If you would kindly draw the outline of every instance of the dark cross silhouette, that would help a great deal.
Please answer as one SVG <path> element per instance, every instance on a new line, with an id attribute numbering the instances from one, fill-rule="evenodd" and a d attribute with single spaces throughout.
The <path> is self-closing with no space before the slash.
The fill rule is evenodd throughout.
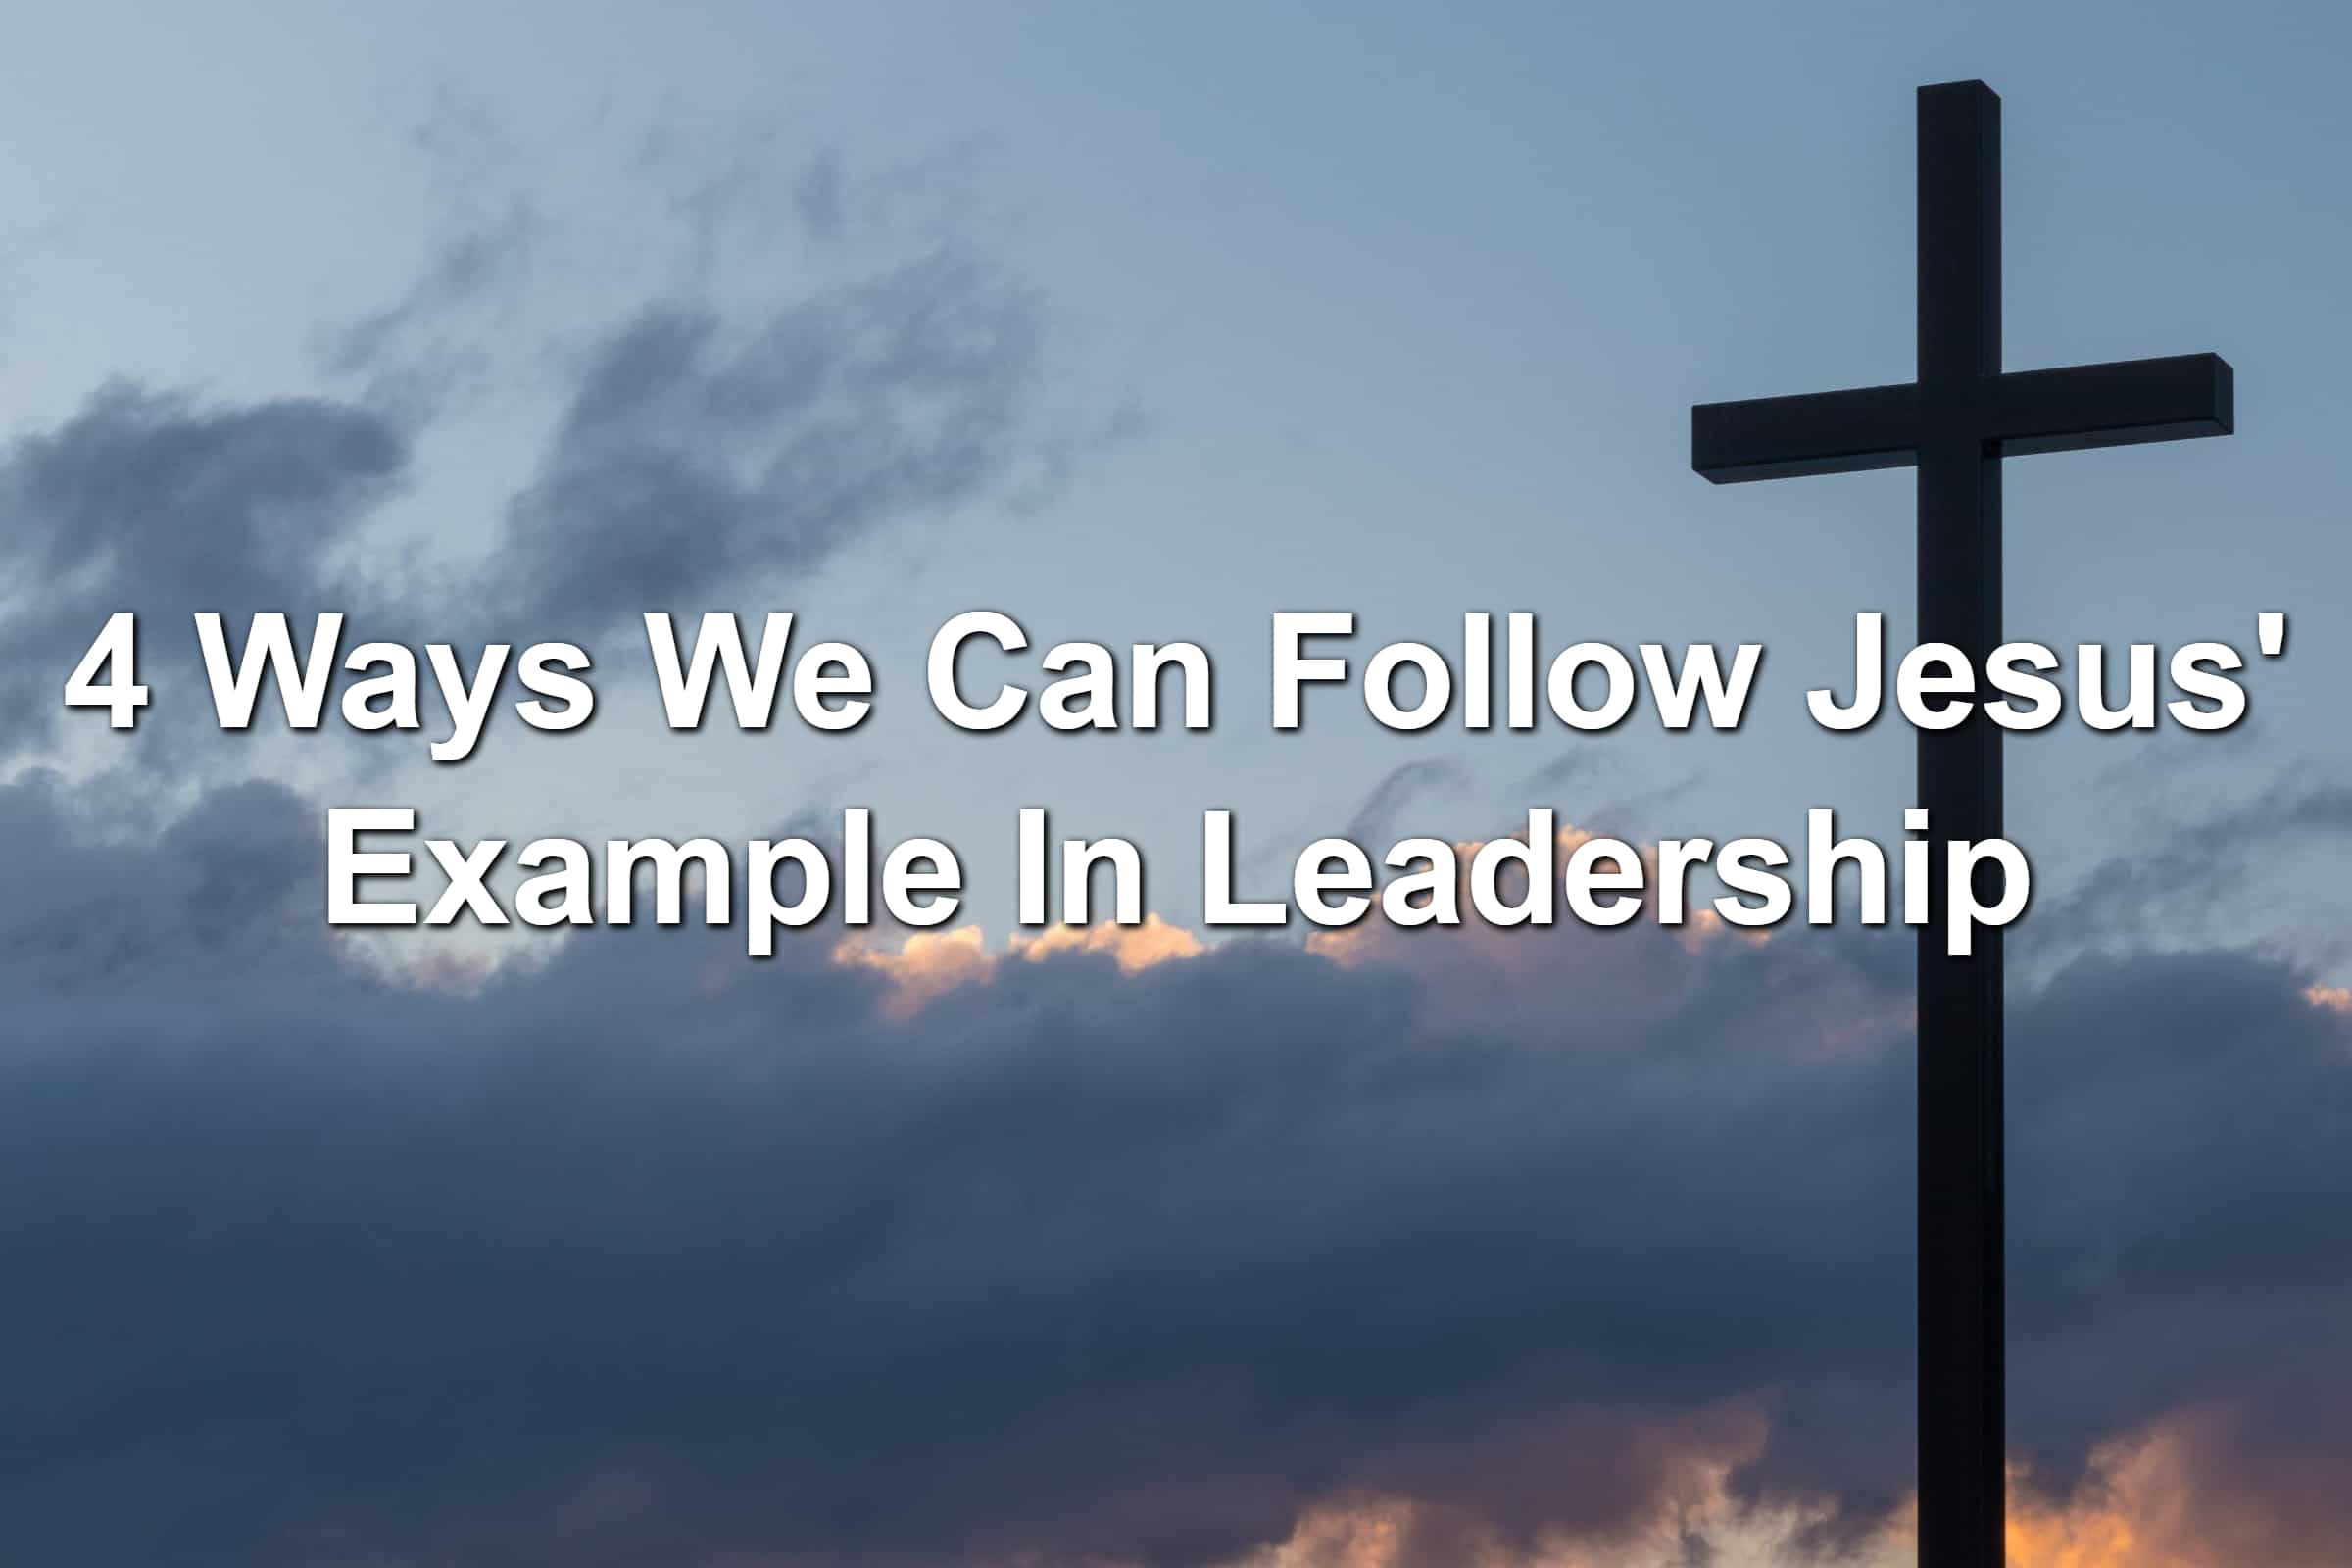
<path id="1" fill-rule="evenodd" d="M 2001 458 L 2230 432 L 2233 423 L 2231 368 L 2209 354 L 2014 373 L 2001 371 L 1999 98 L 1981 81 L 1924 86 L 1918 91 L 1916 383 L 1693 407 L 1693 468 L 1716 483 L 1916 465 L 1918 640 L 1949 643 L 1983 666 L 2001 635 Z M 2003 968 L 1999 930 L 1982 932 L 1969 958 L 1947 956 L 1939 923 L 1921 927 L 1918 965 L 1918 1522 L 1921 1568 L 1999 1568 L 2004 1554 Z M 2001 730 L 1979 710 L 1959 726 L 1918 734 L 1919 804 L 1930 811 L 1932 908 L 1942 907 L 1945 842 L 2002 834 Z"/>

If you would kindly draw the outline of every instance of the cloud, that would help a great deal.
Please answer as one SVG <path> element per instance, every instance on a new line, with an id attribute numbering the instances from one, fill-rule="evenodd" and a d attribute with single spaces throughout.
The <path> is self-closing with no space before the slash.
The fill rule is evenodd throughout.
<path id="1" fill-rule="evenodd" d="M 1534 960 L 1485 963 L 1463 934 L 1428 931 L 1345 964 L 1257 940 L 1147 965 L 1085 950 L 956 967 L 910 1009 L 889 965 L 836 961 L 837 930 L 758 965 L 697 929 L 591 934 L 463 994 L 392 979 L 338 951 L 316 921 L 317 810 L 276 785 L 220 791 L 152 836 L 99 833 L 96 802 L 36 776 L 0 791 L 0 847 L 26 875 L 0 936 L 12 1021 L 0 1067 L 0 1251 L 12 1260 L 0 1350 L 12 1372 L 0 1531 L 34 1561 L 364 1563 L 1220 1563 L 1279 1550 L 1335 1507 L 1405 1508 L 1398 1568 L 1461 1561 L 1610 1560 L 1608 1542 L 1664 1543 L 1688 1561 L 1755 1521 L 1849 1544 L 1899 1533 L 1909 1479 L 1911 1115 L 1901 940 L 1809 933 L 1692 943 L 1647 928 L 1509 933 Z M 2112 1503 L 2120 1474 L 2100 1456 L 2159 1439 L 2195 1457 L 2185 1528 L 2265 1562 L 2352 1531 L 2324 1456 L 2352 1450 L 2352 1388 L 2332 1370 L 2352 1294 L 2352 1027 L 2288 964 L 2222 952 L 2082 962 L 2012 1002 L 2014 1433 L 2035 1495 L 2062 1512 Z M 1452 956 L 1485 978 L 1434 1004 L 1427 980 Z"/>
<path id="2" fill-rule="evenodd" d="M 829 148 L 810 160 L 794 188 L 795 205 L 808 237 L 823 243 L 839 239 L 844 226 L 844 175 L 839 153 Z"/>
<path id="3" fill-rule="evenodd" d="M 1342 836 L 1362 844 L 1396 837 L 1396 825 L 1401 813 L 1430 793 L 1460 787 L 1468 777 L 1460 765 L 1443 759 L 1420 759 L 1399 764 L 1385 774 L 1363 799 Z"/>
<path id="4" fill-rule="evenodd" d="M 806 571 L 880 522 L 968 502 L 1015 469 L 1043 338 L 1038 304 L 1031 294 L 969 257 L 942 250 L 871 279 L 794 303 L 746 334 L 731 334 L 711 312 L 679 306 L 649 309 L 604 339 L 589 358 L 536 479 L 512 505 L 499 550 L 481 579 L 499 584 L 503 621 L 595 632 L 648 610 L 703 610 L 759 577 Z"/>
<path id="5" fill-rule="evenodd" d="M 462 227 L 406 295 L 338 335 L 329 360 L 373 378 L 367 395 L 235 401 L 122 383 L 104 388 L 62 423 L 0 446 L 0 574 L 19 587 L 0 601 L 0 727 L 10 756 L 52 753 L 68 721 L 58 700 L 68 672 L 115 611 L 140 615 L 140 676 L 154 691 L 132 765 L 183 776 L 201 748 L 218 746 L 190 615 L 220 611 L 237 639 L 254 612 L 285 612 L 303 636 L 319 611 L 346 612 L 348 641 L 594 641 L 654 609 L 700 612 L 805 575 L 858 539 L 996 497 L 1009 503 L 1069 463 L 1073 447 L 1037 429 L 1034 405 L 1046 339 L 1043 307 L 1030 289 L 972 256 L 944 247 L 754 313 L 683 302 L 636 306 L 590 336 L 530 479 L 508 500 L 479 557 L 361 548 L 381 509 L 416 478 L 416 452 L 454 390 L 453 365 L 482 334 L 464 307 L 520 270 L 531 211 L 515 200 Z"/>
<path id="6" fill-rule="evenodd" d="M 2070 952 L 2147 941 L 2164 929 L 2238 930 L 2250 901 L 2276 905 L 2299 892 L 2293 872 L 2310 870 L 2313 846 L 2352 835 L 2352 787 L 2328 770 L 2303 764 L 2275 776 L 2251 797 L 2211 807 L 2189 820 L 2151 814 L 2134 824 L 2130 848 L 2095 864 L 2046 910 L 2045 926 L 2066 936 Z M 2299 935 L 2307 945 L 2340 952 L 2342 938 L 2331 929 L 2310 929 Z"/>
<path id="7" fill-rule="evenodd" d="M 370 403 L 422 416 L 443 402 L 462 379 L 485 373 L 489 362 L 479 342 L 496 324 L 466 318 L 470 307 L 504 293 L 512 296 L 525 275 L 538 219 L 526 201 L 516 196 L 495 211 L 473 217 L 443 240 L 424 270 L 398 299 L 329 333 L 320 348 L 324 368 L 333 374 L 368 374 Z"/>
<path id="8" fill-rule="evenodd" d="M 312 613 L 345 591 L 334 564 L 364 517 L 406 476 L 408 434 L 386 416 L 355 405 L 309 397 L 225 405 L 122 384 L 104 389 L 63 426 L 20 439 L 0 462 L 0 574 L 19 586 L 0 612 L 0 727 L 19 750 L 43 746 L 58 732 L 65 676 L 113 612 L 127 610 L 141 615 L 143 650 L 165 673 L 145 728 L 167 708 L 160 696 L 178 677 L 179 708 L 199 716 L 191 612 L 211 609 L 239 618 L 264 609 Z M 175 746 L 161 742 L 142 749 L 166 765 L 179 755 Z"/>

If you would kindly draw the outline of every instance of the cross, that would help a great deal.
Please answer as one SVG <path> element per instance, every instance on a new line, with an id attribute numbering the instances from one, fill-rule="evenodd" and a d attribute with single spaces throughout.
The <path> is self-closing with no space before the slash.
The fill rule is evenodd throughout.
<path id="1" fill-rule="evenodd" d="M 2003 457 L 2230 433 L 2232 427 L 2232 370 L 2211 353 L 2006 374 L 2001 370 L 1999 98 L 1981 81 L 1923 86 L 1917 96 L 1917 381 L 1907 384 L 1694 406 L 1692 466 L 1714 483 L 1916 466 L 1918 638 L 1953 645 L 1981 667 L 2001 636 L 2001 461 Z M 1918 956 L 1918 1559 L 1923 1568 L 1998 1568 L 2004 1557 L 2003 969 L 1999 929 L 1985 931 L 1970 957 L 1949 956 L 1932 924 L 1921 929 Z M 1947 841 L 1998 837 L 2002 830 L 2001 730 L 1979 710 L 1955 728 L 1918 733 L 1918 804 L 1929 810 L 1932 878 L 1941 884 Z"/>

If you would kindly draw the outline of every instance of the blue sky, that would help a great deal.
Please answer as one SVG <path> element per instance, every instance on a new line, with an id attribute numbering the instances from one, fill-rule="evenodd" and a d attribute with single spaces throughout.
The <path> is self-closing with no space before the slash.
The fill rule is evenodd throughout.
<path id="1" fill-rule="evenodd" d="M 2016 932 L 2019 1445 L 2034 1563 L 2334 1561 L 2351 1523 L 2322 1477 L 2352 1443 L 2294 1369 L 2342 1365 L 2346 981 L 2344 514 L 2352 17 L 2334 7 L 1129 5 L 146 7 L 0 9 L 0 833 L 28 892 L 0 923 L 0 984 L 30 1000 L 0 1066 L 0 1238 L 29 1261 L 8 1354 L 47 1370 L 0 1477 L 0 1539 L 100 1564 L 199 1541 L 218 1562 L 579 1562 L 789 1563 L 1090 1562 L 1299 1568 L 1779 1562 L 1838 1545 L 1902 1559 L 1909 1332 L 1906 952 L 1869 937 L 1442 939 L 1004 957 L 1015 808 L 1145 844 L 1154 910 L 1193 923 L 1200 811 L 1241 813 L 1246 895 L 1278 893 L 1292 853 L 1385 799 L 1383 832 L 1492 837 L 1538 804 L 1604 832 L 1799 838 L 1808 806 L 1888 840 L 1909 798 L 1909 731 L 1817 731 L 1803 692 L 1841 679 L 1856 610 L 1908 640 L 1912 482 L 1906 471 L 1715 489 L 1689 471 L 1690 405 L 1911 376 L 1913 87 L 1976 75 L 2005 99 L 2006 364 L 2017 368 L 2212 350 L 2236 366 L 2237 434 L 2008 465 L 2008 628 L 2043 643 L 2251 641 L 2258 611 L 2289 612 L 2290 655 L 2253 669 L 2254 719 L 2229 734 L 2012 737 L 2008 822 L 2042 889 Z M 318 821 L 326 804 L 410 804 L 450 836 L 757 836 L 857 804 L 961 852 L 986 949 L 817 946 L 760 967 L 698 933 L 594 934 L 491 973 L 423 943 L 357 953 L 318 924 Z M 54 691 L 108 610 L 133 605 L 169 640 L 197 609 L 346 609 L 359 635 L 538 641 L 587 616 L 604 714 L 563 738 L 501 722 L 463 767 L 432 767 L 420 740 L 208 736 L 183 649 L 135 737 L 56 721 Z M 1463 611 L 1537 611 L 1545 641 L 1766 643 L 1753 715 L 1739 734 L 1385 734 L 1341 699 L 1287 736 L 1267 724 L 1268 616 L 1351 609 L 1365 636 L 1451 642 Z M 950 614 L 986 606 L 1052 641 L 1199 640 L 1218 661 L 1213 735 L 957 735 L 921 699 L 924 644 Z M 689 609 L 786 610 L 875 660 L 878 710 L 855 735 L 663 735 L 629 612 L 658 572 Z M 676 416 L 804 355 L 851 367 L 853 416 L 819 427 L 768 382 L 726 429 Z"/>
<path id="2" fill-rule="evenodd" d="M 0 133 L 11 149 L 2 399 L 19 426 L 54 420 L 110 374 L 220 390 L 320 386 L 320 337 L 402 297 L 437 250 L 485 233 L 519 252 L 468 325 L 483 368 L 463 415 L 432 420 L 400 517 L 446 564 L 463 562 L 525 473 L 583 332 L 649 290 L 751 309 L 910 245 L 968 245 L 1036 290 L 1051 342 L 1040 398 L 1070 455 L 1066 481 L 942 525 L 885 532 L 740 608 L 783 607 L 868 649 L 900 698 L 849 746 L 783 735 L 680 760 L 695 830 L 735 832 L 856 783 L 890 819 L 959 845 L 983 889 L 1004 885 L 1008 818 L 1046 765 L 1071 831 L 1130 833 L 1186 868 L 1199 807 L 1229 803 L 1274 865 L 1402 761 L 1458 763 L 1459 787 L 1419 804 L 1413 830 L 1475 835 L 1517 819 L 1520 780 L 1580 745 L 1597 766 L 1568 815 L 1625 805 L 1626 830 L 1788 833 L 1810 804 L 1890 836 L 1909 762 L 1900 733 L 1845 741 L 1809 730 L 1800 693 L 1839 671 L 1852 609 L 1907 609 L 1909 477 L 1891 473 L 1715 494 L 1686 470 L 1684 410 L 1695 400 L 1906 378 L 1910 365 L 1909 86 L 1982 74 L 2007 101 L 2008 362 L 2017 368 L 2214 348 L 2239 365 L 2240 434 L 2230 443 L 2077 456 L 2010 466 L 2010 628 L 2049 642 L 2235 638 L 2337 565 L 2329 389 L 2346 347 L 2329 305 L 2346 220 L 2328 189 L 2344 27 L 2325 9 L 1986 11 L 1494 8 L 1442 29 L 1411 8 L 1289 7 L 1190 11 L 1074 7 L 708 8 L 658 22 L 643 12 L 299 23 L 265 11 L 161 25 L 132 12 L 26 19 Z M 1263 721 L 1267 613 L 1322 606 L 1356 610 L 1368 637 L 1448 636 L 1463 609 L 1536 609 L 1553 639 L 1764 641 L 1772 651 L 1754 719 L 1740 737 L 1391 736 L 1337 710 L 1307 758 Z M 1221 659 L 1217 737 L 958 740 L 913 698 L 923 641 L 949 612 L 982 603 L 1012 611 L 1043 640 L 1195 637 Z M 2328 672 L 2341 655 L 2317 608 L 2298 616 L 2291 660 L 2259 671 L 2259 725 L 2216 742 L 2056 733 L 2012 746 L 2013 832 L 2059 880 L 2093 840 L 2080 806 L 2160 748 L 2187 763 L 2334 755 Z M 415 792 L 517 830 L 498 802 L 538 799 L 547 749 L 523 744 Z M 822 244 L 789 220 L 811 158 L 837 159 L 848 226 Z M 583 778 L 577 808 L 631 829 Z M 1168 912 L 1184 916 L 1191 875 L 1169 875 Z"/>

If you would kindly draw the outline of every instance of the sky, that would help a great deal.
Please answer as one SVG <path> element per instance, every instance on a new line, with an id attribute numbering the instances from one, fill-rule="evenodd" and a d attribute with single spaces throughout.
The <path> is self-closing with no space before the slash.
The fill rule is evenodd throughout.
<path id="1" fill-rule="evenodd" d="M 1689 470 L 1691 403 L 1903 380 L 1912 373 L 1912 88 L 1981 76 L 2004 95 L 2007 366 L 2018 368 L 2213 350 L 2236 367 L 2235 435 L 2007 464 L 2007 626 L 2044 643 L 2251 641 L 2258 611 L 2289 614 L 2289 654 L 2249 671 L 2253 717 L 2227 734 L 2046 732 L 2010 738 L 2008 831 L 2034 858 L 2035 906 L 2010 934 L 2013 1561 L 2044 1568 L 2343 1561 L 2352 1400 L 2352 956 L 2339 927 L 2352 753 L 2337 715 L 2346 450 L 2335 429 L 2352 220 L 2337 196 L 2352 17 L 2305 6 L 877 6 L 6 8 L 0 151 L 0 832 L 20 895 L 0 911 L 0 1543 L 27 1562 L 1641 1568 L 1910 1560 L 1910 945 L 1864 929 L 1219 933 L 1200 924 L 1200 813 L 1236 812 L 1243 893 L 1271 897 L 1313 837 L 1495 839 L 1544 805 L 1580 833 L 1799 837 L 1808 807 L 1890 842 L 1911 790 L 1909 733 L 1816 729 L 1801 694 L 1842 680 L 1857 610 L 1909 641 L 1911 476 L 1897 471 L 1716 490 Z M 956 847 L 973 893 L 952 930 L 798 932 L 768 963 L 703 930 L 354 935 L 322 920 L 325 809 L 401 804 L 451 837 L 829 834 L 845 806 Z M 1465 611 L 1537 612 L 1544 641 L 1765 643 L 1755 710 L 1738 733 L 1383 731 L 1339 692 L 1296 734 L 1268 724 L 1269 616 L 1348 609 L 1364 635 L 1452 643 Z M 360 638 L 580 642 L 597 652 L 598 718 L 564 736 L 495 717 L 475 757 L 436 766 L 418 736 L 213 726 L 188 616 L 342 610 Z M 921 700 L 931 632 L 980 607 L 1053 641 L 1196 640 L 1217 668 L 1213 732 L 958 734 Z M 856 732 L 665 733 L 636 624 L 641 611 L 782 611 L 873 658 L 877 708 Z M 1152 927 L 1015 938 L 1012 817 L 1040 804 L 1060 830 L 1143 845 Z M 57 703 L 64 676 L 113 611 L 137 611 L 154 701 L 130 735 Z"/>

